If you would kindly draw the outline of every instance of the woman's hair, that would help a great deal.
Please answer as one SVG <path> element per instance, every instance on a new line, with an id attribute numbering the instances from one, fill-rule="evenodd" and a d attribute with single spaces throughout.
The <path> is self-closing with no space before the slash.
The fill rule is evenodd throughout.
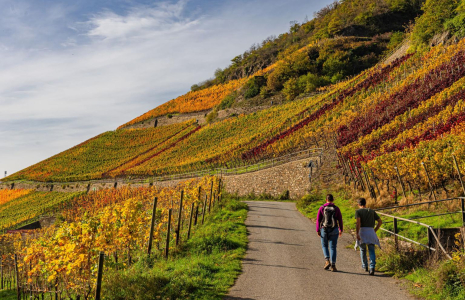
<path id="1" fill-rule="evenodd" d="M 366 199 L 364 198 L 359 198 L 357 201 L 360 206 L 365 206 L 366 204 Z"/>
<path id="2" fill-rule="evenodd" d="M 332 202 L 334 201 L 334 198 L 332 194 L 327 194 L 326 199 L 327 201 Z"/>

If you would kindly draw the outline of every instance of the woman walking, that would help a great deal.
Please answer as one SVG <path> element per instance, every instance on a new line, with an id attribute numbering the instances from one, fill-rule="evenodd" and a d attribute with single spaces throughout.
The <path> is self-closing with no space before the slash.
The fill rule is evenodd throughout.
<path id="1" fill-rule="evenodd" d="M 360 198 L 358 201 L 359 209 L 355 211 L 356 225 L 357 243 L 360 248 L 361 259 L 362 263 L 362 267 L 365 271 L 369 272 L 369 275 L 374 275 L 376 264 L 375 245 L 380 246 L 379 240 L 376 234 L 382 223 L 382 221 L 378 215 L 375 211 L 371 209 L 366 207 L 366 199 Z M 368 268 L 367 253 L 367 247 L 369 252 L 370 260 L 370 264 Z M 377 223 L 376 228 L 374 228 L 375 224 L 375 220 Z"/>

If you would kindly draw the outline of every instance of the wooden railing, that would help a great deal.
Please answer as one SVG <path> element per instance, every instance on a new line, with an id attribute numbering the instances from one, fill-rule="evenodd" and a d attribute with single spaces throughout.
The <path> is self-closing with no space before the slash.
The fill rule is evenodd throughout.
<path id="1" fill-rule="evenodd" d="M 393 219 L 393 232 L 384 228 L 380 228 L 381 230 L 394 236 L 396 249 L 398 248 L 398 237 L 409 242 L 419 245 L 428 249 L 431 251 L 437 251 L 438 249 L 433 247 L 435 242 L 439 249 L 443 252 L 445 256 L 451 259 L 451 257 L 443 246 L 438 236 L 431 225 L 416 221 L 420 219 L 449 215 L 461 214 L 462 220 L 462 226 L 465 226 L 465 197 L 456 197 L 452 198 L 410 204 L 381 208 L 376 210 L 378 214 Z M 423 205 L 430 205 L 434 203 L 447 202 L 450 201 L 460 201 L 461 210 L 457 211 L 435 214 L 424 216 L 419 216 L 410 218 L 405 218 L 385 213 L 379 212 L 382 210 L 388 210 L 401 208 L 405 208 Z M 400 221 L 412 223 L 427 228 L 428 238 L 428 245 L 426 245 L 399 234 L 398 225 L 399 220 Z M 383 222 L 387 224 L 392 222 Z"/>

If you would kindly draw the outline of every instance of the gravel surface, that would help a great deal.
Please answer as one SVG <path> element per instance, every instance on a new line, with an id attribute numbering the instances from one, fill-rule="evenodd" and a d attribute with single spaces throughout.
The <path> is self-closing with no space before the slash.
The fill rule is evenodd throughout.
<path id="1" fill-rule="evenodd" d="M 287 202 L 268 202 L 250 201 L 248 217 L 246 223 L 249 233 L 249 244 L 247 253 L 243 263 L 243 272 L 239 277 L 226 299 L 240 299 L 244 300 L 261 299 L 316 299 L 320 300 L 351 299 L 414 299 L 398 281 L 381 273 L 377 273 L 373 276 L 369 276 L 361 267 L 359 252 L 346 247 L 354 241 L 350 234 L 344 234 L 339 238 L 338 245 L 337 267 L 340 272 L 331 272 L 323 269 L 324 261 L 320 240 L 316 233 L 314 223 L 296 210 L 295 203 Z"/>

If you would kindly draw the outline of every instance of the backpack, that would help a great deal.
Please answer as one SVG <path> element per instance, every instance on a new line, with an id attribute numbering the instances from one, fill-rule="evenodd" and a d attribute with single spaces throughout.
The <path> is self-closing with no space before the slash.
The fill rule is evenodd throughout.
<path id="1" fill-rule="evenodd" d="M 334 206 L 325 206 L 324 209 L 323 214 L 323 218 L 321 222 L 320 227 L 325 229 L 325 230 L 334 228 L 337 226 L 335 214 L 336 214 L 336 207 Z"/>

